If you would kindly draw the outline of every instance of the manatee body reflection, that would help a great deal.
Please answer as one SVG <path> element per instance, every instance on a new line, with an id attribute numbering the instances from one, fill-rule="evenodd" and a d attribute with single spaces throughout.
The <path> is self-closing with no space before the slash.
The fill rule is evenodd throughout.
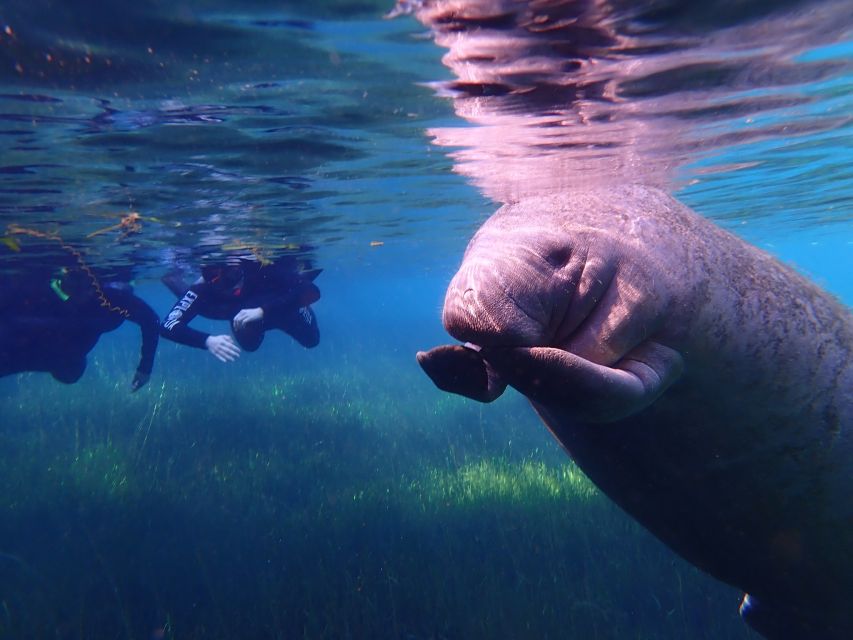
<path id="1" fill-rule="evenodd" d="M 433 83 L 440 93 L 452 97 L 456 113 L 475 127 L 438 127 L 429 131 L 436 144 L 451 148 L 457 170 L 467 176 L 491 199 L 504 203 L 593 183 L 636 182 L 669 188 L 670 171 L 700 152 L 728 144 L 826 130 L 846 120 L 845 116 L 798 117 L 795 122 L 768 122 L 737 131 L 718 131 L 714 124 L 739 116 L 756 117 L 775 110 L 808 104 L 812 98 L 784 89 L 801 83 L 831 77 L 846 66 L 841 60 L 795 61 L 797 55 L 812 47 L 838 40 L 850 29 L 849 10 L 843 2 L 742 3 L 719 0 L 707 5 L 674 0 L 644 2 L 469 0 L 428 0 L 398 3 L 398 12 L 411 12 L 430 29 L 437 43 L 448 50 L 442 59 L 457 79 Z"/>

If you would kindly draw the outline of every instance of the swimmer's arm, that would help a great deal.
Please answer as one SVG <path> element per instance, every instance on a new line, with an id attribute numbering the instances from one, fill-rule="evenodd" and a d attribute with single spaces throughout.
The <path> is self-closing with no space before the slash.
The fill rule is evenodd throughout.
<path id="1" fill-rule="evenodd" d="M 140 360 L 136 371 L 147 378 L 151 373 L 159 338 L 159 322 L 156 313 L 145 301 L 131 294 L 124 305 L 129 313 L 128 320 L 138 325 L 141 331 L 141 347 Z"/>
<path id="2" fill-rule="evenodd" d="M 192 286 L 175 304 L 159 325 L 159 332 L 161 336 L 175 342 L 200 349 L 207 349 L 206 342 L 210 334 L 193 329 L 187 325 L 198 313 L 198 298 L 203 294 Z"/>

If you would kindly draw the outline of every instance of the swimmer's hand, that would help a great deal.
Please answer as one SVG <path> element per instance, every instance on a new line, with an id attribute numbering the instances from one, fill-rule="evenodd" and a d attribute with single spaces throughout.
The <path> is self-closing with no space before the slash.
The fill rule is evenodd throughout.
<path id="1" fill-rule="evenodd" d="M 137 370 L 133 378 L 131 385 L 131 392 L 136 392 L 141 388 L 148 382 L 150 378 L 150 374 Z"/>
<path id="2" fill-rule="evenodd" d="M 227 362 L 234 361 L 240 354 L 240 349 L 230 336 L 226 335 L 219 335 L 217 336 L 210 336 L 205 340 L 205 345 L 208 351 L 216 358 L 223 362 Z"/>
<path id="3" fill-rule="evenodd" d="M 233 318 L 233 326 L 235 330 L 240 330 L 245 324 L 262 320 L 264 315 L 263 309 L 259 306 L 258 308 L 244 309 L 240 310 Z"/>

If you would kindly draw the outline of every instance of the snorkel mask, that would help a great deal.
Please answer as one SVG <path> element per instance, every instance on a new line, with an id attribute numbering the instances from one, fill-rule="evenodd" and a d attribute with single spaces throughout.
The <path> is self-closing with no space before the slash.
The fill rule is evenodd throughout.
<path id="1" fill-rule="evenodd" d="M 63 302 L 67 302 L 70 297 L 71 296 L 62 289 L 62 284 L 64 276 L 67 274 L 67 269 L 63 267 L 56 272 L 50 282 L 50 287 L 54 292 Z"/>
<path id="2" fill-rule="evenodd" d="M 231 289 L 239 285 L 243 275 L 243 269 L 238 265 L 208 265 L 202 268 L 202 274 L 205 281 L 216 286 L 223 289 Z"/>

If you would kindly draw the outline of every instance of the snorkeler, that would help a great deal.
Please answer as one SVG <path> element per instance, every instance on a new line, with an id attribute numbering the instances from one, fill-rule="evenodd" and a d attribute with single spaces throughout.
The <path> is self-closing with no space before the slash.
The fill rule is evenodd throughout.
<path id="1" fill-rule="evenodd" d="M 205 265 L 202 269 L 202 276 L 188 288 L 179 275 L 169 275 L 162 280 L 179 299 L 160 325 L 162 336 L 179 343 L 206 350 L 223 362 L 233 361 L 239 356 L 241 348 L 251 352 L 260 348 L 266 330 L 277 329 L 284 331 L 306 348 L 314 348 L 319 342 L 319 330 L 315 314 L 310 305 L 320 299 L 320 291 L 313 282 L 322 270 L 300 271 L 292 258 L 282 258 L 266 265 L 251 257 L 235 257 L 222 264 Z M 197 315 L 212 319 L 229 320 L 234 338 L 228 335 L 211 335 L 191 328 L 187 325 Z"/>
<path id="2" fill-rule="evenodd" d="M 117 329 L 126 319 L 138 325 L 142 334 L 141 356 L 131 383 L 131 392 L 136 391 L 146 384 L 150 377 L 159 336 L 157 315 L 150 306 L 134 294 L 130 285 L 121 281 L 99 282 L 91 271 L 74 267 L 58 269 L 52 272 L 38 269 L 3 278 L 0 290 L 0 377 L 27 371 L 49 372 L 56 380 L 68 384 L 78 382 L 87 367 L 87 355 L 94 347 L 102 334 Z"/>

